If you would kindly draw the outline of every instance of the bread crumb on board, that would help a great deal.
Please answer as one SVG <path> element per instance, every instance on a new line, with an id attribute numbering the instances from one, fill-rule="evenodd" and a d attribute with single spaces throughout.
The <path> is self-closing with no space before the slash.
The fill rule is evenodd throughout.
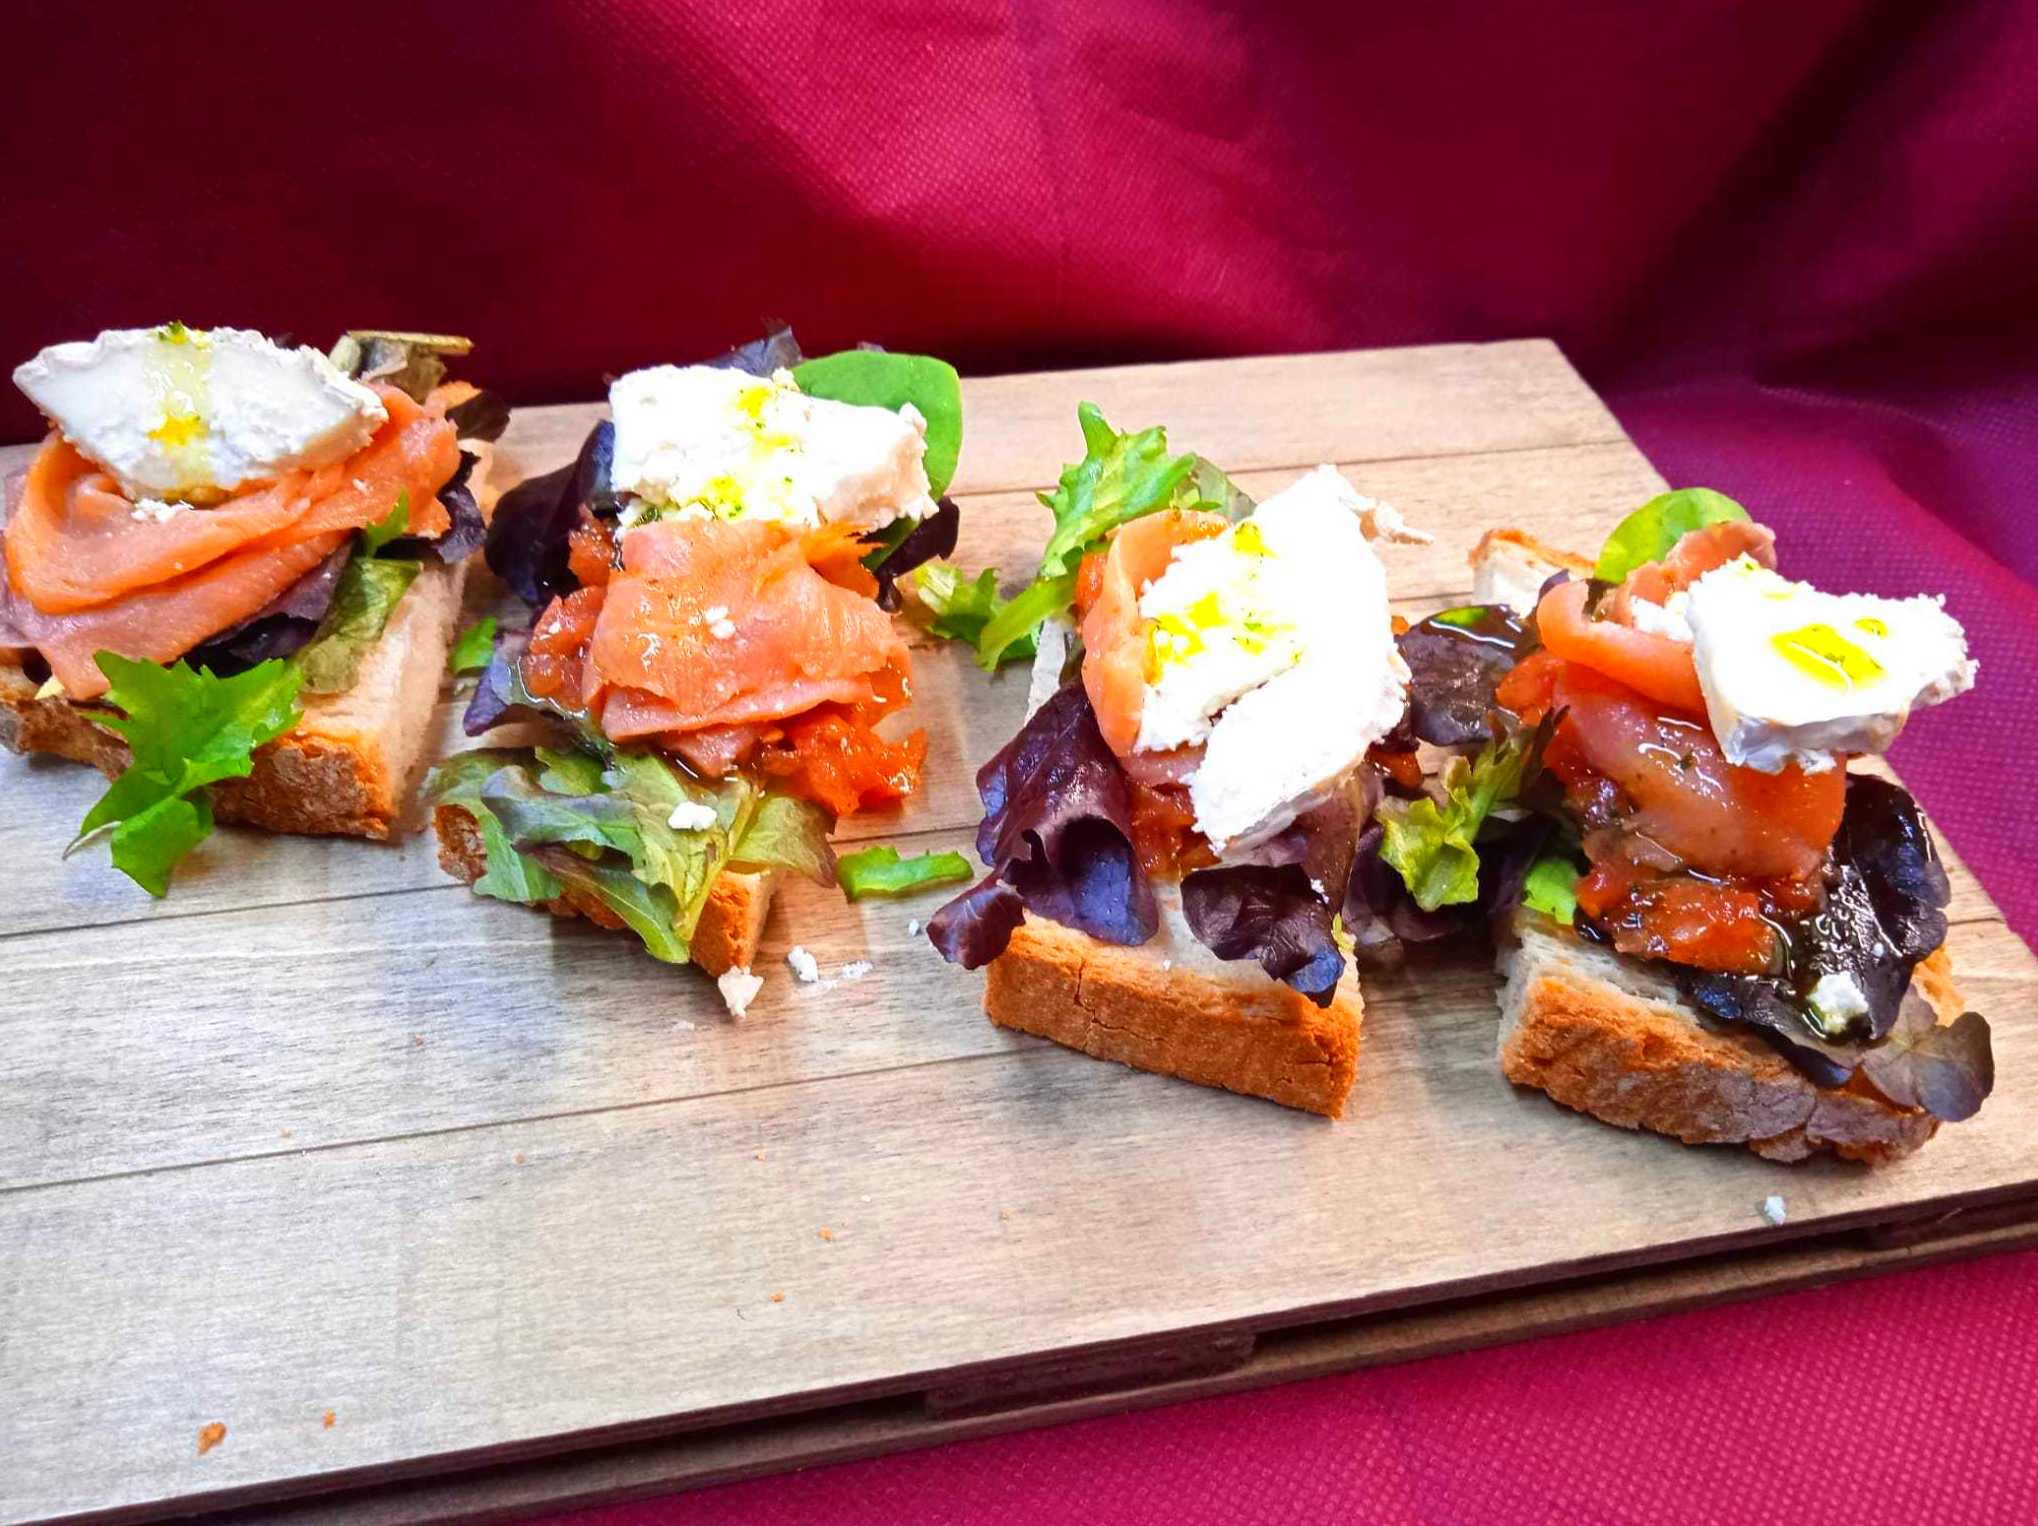
<path id="1" fill-rule="evenodd" d="M 1775 1193 L 1764 1199 L 1760 1207 L 1761 1216 L 1770 1224 L 1780 1226 L 1787 1221 L 1787 1206 L 1784 1197 Z"/>
<path id="2" fill-rule="evenodd" d="M 335 1427 L 336 1421 L 336 1411 L 327 1408 L 322 1417 L 322 1427 L 329 1430 Z"/>
<path id="3" fill-rule="evenodd" d="M 224 1423 L 215 1421 L 204 1425 L 199 1429 L 197 1441 L 197 1454 L 202 1456 L 223 1442 L 227 1434 L 227 1428 Z"/>
<path id="4" fill-rule="evenodd" d="M 786 1295 L 783 1290 L 775 1290 L 770 1295 L 770 1301 L 775 1304 L 779 1304 L 785 1301 Z"/>
<path id="5" fill-rule="evenodd" d="M 834 1232 L 831 1227 L 823 1226 L 819 1231 L 819 1238 L 825 1241 L 833 1241 L 834 1237 Z"/>

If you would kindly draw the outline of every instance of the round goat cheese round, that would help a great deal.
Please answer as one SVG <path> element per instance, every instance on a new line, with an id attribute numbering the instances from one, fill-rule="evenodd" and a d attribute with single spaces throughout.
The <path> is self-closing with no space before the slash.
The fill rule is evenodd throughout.
<path id="1" fill-rule="evenodd" d="M 666 365 L 631 372 L 617 378 L 609 390 L 615 433 L 611 473 L 614 489 L 637 500 L 624 516 L 626 528 L 674 511 L 777 520 L 808 528 L 837 522 L 872 531 L 902 518 L 918 520 L 933 512 L 925 466 L 925 419 L 910 404 L 898 410 L 810 397 L 782 370 L 765 379 L 722 367 Z"/>
<path id="2" fill-rule="evenodd" d="M 245 485 L 341 461 L 366 445 L 388 415 L 376 392 L 345 375 L 313 348 L 283 349 L 253 330 L 222 328 L 205 331 L 170 323 L 159 328 L 105 331 L 93 340 L 52 345 L 14 371 L 14 381 L 82 454 L 108 471 L 136 502 L 215 502 Z"/>
<path id="3" fill-rule="evenodd" d="M 1393 640 L 1384 567 L 1367 539 L 1366 501 L 1334 470 L 1318 470 L 1260 505 L 1250 516 L 1215 537 L 1177 547 L 1167 569 L 1147 587 L 1139 606 L 1151 632 L 1138 750 L 1159 751 L 1200 743 L 1206 751 L 1188 787 L 1197 825 L 1219 851 L 1249 847 L 1280 830 L 1344 779 L 1404 713 L 1408 673 Z"/>
<path id="4" fill-rule="evenodd" d="M 1976 672 L 1962 629 L 1937 598 L 1921 596 L 1898 600 L 1860 594 L 1834 595 L 1786 578 L 1742 557 L 1709 572 L 1691 587 L 1684 611 L 1692 632 L 1695 664 L 1713 730 L 1730 762 L 1772 773 L 1793 762 L 1813 773 L 1833 768 L 1836 754 L 1882 753 L 1898 735 L 1913 709 L 1952 698 L 1972 687 Z"/>

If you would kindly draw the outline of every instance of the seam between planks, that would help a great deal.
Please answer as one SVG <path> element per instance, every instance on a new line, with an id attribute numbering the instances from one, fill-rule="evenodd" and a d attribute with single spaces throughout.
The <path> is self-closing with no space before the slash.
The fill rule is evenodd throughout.
<path id="1" fill-rule="evenodd" d="M 69 934 L 178 922 L 253 912 L 266 912 L 400 896 L 471 890 L 468 884 L 446 875 L 441 882 L 273 901 L 260 901 L 73 924 L 18 929 L 0 933 L 0 943 L 34 937 L 57 937 Z M 923 826 L 865 837 L 835 839 L 837 846 L 853 850 L 874 842 L 903 842 L 973 833 L 974 823 L 954 826 Z"/>
<path id="2" fill-rule="evenodd" d="M 919 1071 L 954 1065 L 1034 1058 L 1062 1047 L 1030 1035 L 1017 1034 L 1012 1047 L 883 1066 L 581 1108 L 573 1108 L 410 1131 L 363 1136 L 286 1149 L 263 1150 L 0 1186 L 0 1201 L 20 1195 L 116 1181 L 409 1142 L 577 1119 L 691 1105 L 724 1099 Z"/>

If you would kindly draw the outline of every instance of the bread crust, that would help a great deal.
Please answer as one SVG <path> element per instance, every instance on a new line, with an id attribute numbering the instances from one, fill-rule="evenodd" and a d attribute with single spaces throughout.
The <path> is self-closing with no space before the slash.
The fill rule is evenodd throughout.
<path id="1" fill-rule="evenodd" d="M 1100 943 L 1081 932 L 1030 915 L 1014 935 L 1006 951 L 986 967 L 984 1011 L 999 1026 L 1043 1037 L 1097 1058 L 1261 1098 L 1331 1118 L 1341 1117 L 1355 1076 L 1364 1004 L 1357 981 L 1348 971 L 1329 1005 L 1321 1009 L 1247 962 L 1220 962 L 1199 946 L 1183 948 L 1179 924 L 1145 946 L 1123 947 Z M 1165 905 L 1164 922 L 1178 920 L 1179 912 Z"/>
<path id="2" fill-rule="evenodd" d="M 775 872 L 729 870 L 715 878 L 691 943 L 692 962 L 716 977 L 733 968 L 748 968 L 755 962 L 776 884 Z M 485 844 L 476 817 L 457 805 L 438 805 L 431 818 L 437 839 L 439 864 L 449 874 L 471 886 L 486 870 Z M 626 924 L 598 900 L 572 886 L 560 897 L 542 904 L 544 909 L 559 917 L 581 917 L 607 929 L 620 930 Z"/>
<path id="3" fill-rule="evenodd" d="M 404 814 L 431 739 L 433 714 L 461 605 L 466 563 L 450 567 L 426 566 L 405 592 L 379 642 L 366 656 L 355 685 L 344 694 L 301 697 L 299 725 L 257 751 L 251 775 L 212 787 L 217 820 L 302 835 L 343 835 L 385 840 L 405 829 Z M 40 698 L 17 655 L 0 653 L 0 743 L 16 753 L 50 753 L 118 775 L 129 763 L 128 745 L 115 733 L 93 721 L 100 708 L 54 696 Z"/>
<path id="4" fill-rule="evenodd" d="M 1841 1088 L 1821 1088 L 1754 1033 L 1705 1026 L 1670 984 L 1645 967 L 1588 944 L 1536 913 L 1523 910 L 1514 919 L 1513 938 L 1498 960 L 1506 982 L 1501 999 L 1500 1066 L 1510 1082 L 1542 1090 L 1559 1103 L 1621 1127 L 1652 1130 L 1691 1144 L 1738 1144 L 1772 1160 L 1797 1161 L 1822 1153 L 1881 1165 L 1920 1148 L 1937 1130 L 1938 1120 L 1921 1110 L 1895 1106 L 1857 1077 Z M 1943 1023 L 1963 1010 L 1943 947 L 1920 966 L 1915 981 Z"/>

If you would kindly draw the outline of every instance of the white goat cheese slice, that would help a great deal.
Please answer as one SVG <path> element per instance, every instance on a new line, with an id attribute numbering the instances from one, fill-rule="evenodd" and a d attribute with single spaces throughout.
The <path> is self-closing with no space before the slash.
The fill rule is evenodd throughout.
<path id="1" fill-rule="evenodd" d="M 200 331 L 173 324 L 153 329 L 108 330 L 93 340 L 54 344 L 14 370 L 15 383 L 81 453 L 109 472 L 136 503 L 215 502 L 245 485 L 339 462 L 366 445 L 388 415 L 376 392 L 344 375 L 324 355 L 308 346 L 286 351 L 256 331 L 227 328 Z"/>
<path id="2" fill-rule="evenodd" d="M 838 522 L 873 531 L 902 518 L 918 521 L 935 510 L 924 465 L 926 420 L 909 404 L 897 411 L 807 396 L 784 369 L 765 380 L 728 368 L 666 365 L 634 371 L 617 378 L 609 390 L 615 433 L 611 472 L 614 489 L 638 500 L 625 515 L 626 528 L 669 511 L 711 513 L 724 518 L 770 519 L 805 528 Z"/>
<path id="3" fill-rule="evenodd" d="M 1898 735 L 1913 709 L 1949 699 L 1971 688 L 1977 671 L 1961 627 L 1943 608 L 1943 599 L 1921 596 L 1898 600 L 1858 594 L 1835 595 L 1789 580 L 1745 557 L 1710 571 L 1691 587 L 1685 611 L 1693 636 L 1695 664 L 1714 732 L 1730 762 L 1773 774 L 1792 762 L 1813 773 L 1831 769 L 1837 753 L 1882 753 Z"/>
<path id="4" fill-rule="evenodd" d="M 1408 675 L 1391 632 L 1385 571 L 1368 540 L 1368 528 L 1393 532 L 1362 511 L 1370 507 L 1334 469 L 1323 468 L 1302 478 L 1216 537 L 1182 546 L 1141 597 L 1140 612 L 1150 624 L 1149 671 L 1137 749 L 1155 752 L 1201 742 L 1206 752 L 1188 786 L 1197 825 L 1219 852 L 1251 846 L 1280 830 L 1344 779 L 1404 713 Z"/>

